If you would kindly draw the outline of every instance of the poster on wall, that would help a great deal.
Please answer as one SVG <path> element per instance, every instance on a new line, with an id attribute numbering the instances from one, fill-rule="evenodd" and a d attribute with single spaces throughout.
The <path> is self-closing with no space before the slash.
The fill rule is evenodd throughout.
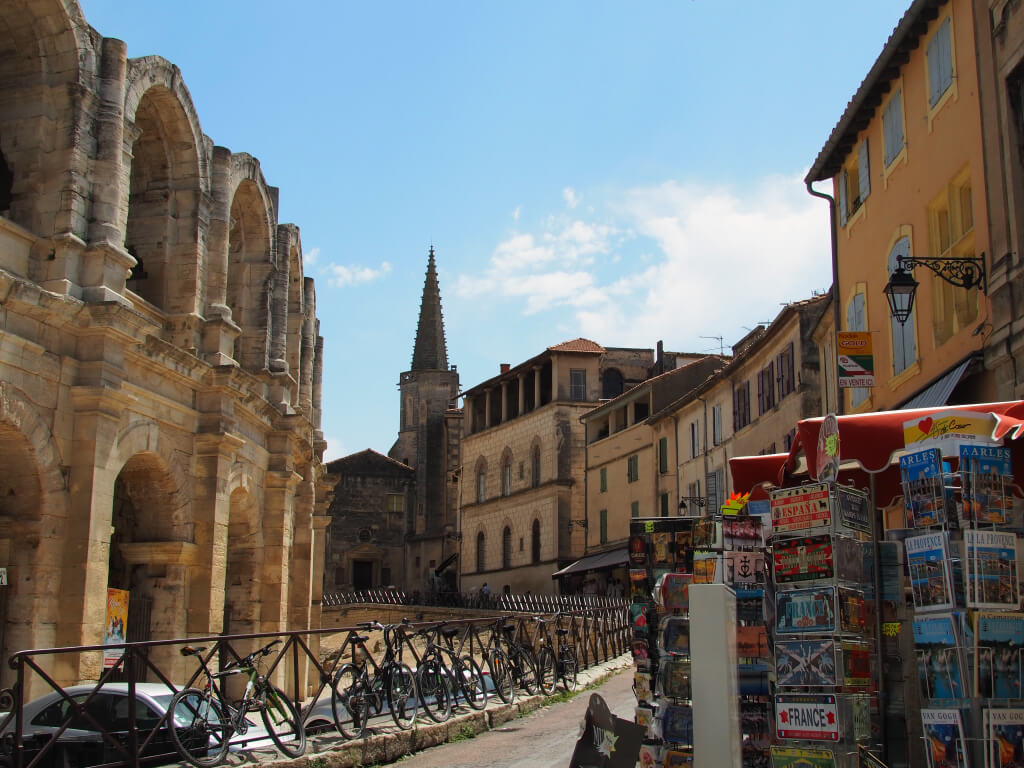
<path id="1" fill-rule="evenodd" d="M 831 686 L 837 685 L 837 670 L 835 642 L 830 638 L 822 639 L 779 640 L 775 644 L 776 683 L 782 687 Z"/>
<path id="2" fill-rule="evenodd" d="M 778 541 L 774 544 L 772 556 L 776 583 L 780 584 L 819 579 L 831 579 L 834 575 L 832 539 L 830 533 L 817 536 L 796 538 Z"/>
<path id="3" fill-rule="evenodd" d="M 129 591 L 124 590 L 108 588 L 107 595 L 105 634 L 104 643 L 109 645 L 125 643 L 128 612 Z M 103 651 L 103 664 L 105 670 L 114 667 L 124 654 L 124 650 L 119 648 L 110 648 Z"/>
<path id="4" fill-rule="evenodd" d="M 974 671 L 976 696 L 993 699 L 1024 699 L 1024 679 L 1022 675 L 1022 650 L 1024 646 L 1024 613 L 996 612 L 978 612 L 976 622 L 975 640 L 976 644 Z"/>
<path id="5" fill-rule="evenodd" d="M 925 744 L 925 754 L 929 768 L 967 768 L 967 761 L 961 715 L 958 709 L 922 709 L 921 713 Z"/>
<path id="6" fill-rule="evenodd" d="M 836 696 L 831 694 L 777 694 L 775 698 L 776 716 L 776 732 L 779 738 L 818 741 L 838 741 L 840 737 L 837 701 Z"/>
<path id="7" fill-rule="evenodd" d="M 904 542 L 911 583 L 913 601 L 917 611 L 926 611 L 951 610 L 953 606 L 953 594 L 951 580 L 949 552 L 946 533 L 937 532 L 909 538 Z"/>
<path id="8" fill-rule="evenodd" d="M 830 491 L 827 483 L 815 483 L 801 486 L 797 488 L 775 490 L 771 494 L 772 529 L 774 534 L 817 528 L 828 528 L 831 524 Z"/>
<path id="9" fill-rule="evenodd" d="M 875 386 L 871 332 L 867 331 L 837 331 L 838 386 L 842 388 L 853 387 L 871 387 Z"/>
<path id="10" fill-rule="evenodd" d="M 1019 606 L 1016 553 L 1016 535 L 1011 532 L 969 529 L 964 532 L 966 601 L 969 608 L 1009 608 Z"/>
<path id="11" fill-rule="evenodd" d="M 1004 524 L 1008 522 L 1012 508 L 1011 488 L 1013 484 L 1010 449 L 1001 447 L 971 444 L 960 446 L 960 468 L 964 514 L 966 519 L 988 524 Z"/>
<path id="12" fill-rule="evenodd" d="M 776 593 L 776 633 L 781 634 L 825 634 L 834 632 L 836 627 L 836 588 L 832 586 L 792 590 Z"/>

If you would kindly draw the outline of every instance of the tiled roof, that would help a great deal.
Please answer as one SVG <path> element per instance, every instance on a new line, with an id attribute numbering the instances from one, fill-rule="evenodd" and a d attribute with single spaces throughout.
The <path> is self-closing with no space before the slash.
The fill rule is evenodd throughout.
<path id="1" fill-rule="evenodd" d="M 564 342 L 547 348 L 548 351 L 559 352 L 601 353 L 606 352 L 605 348 L 590 340 L 582 338 L 578 338 L 573 340 Z"/>
<path id="2" fill-rule="evenodd" d="M 865 128 L 890 87 L 890 82 L 899 76 L 900 67 L 908 60 L 910 51 L 917 47 L 919 38 L 926 32 L 928 22 L 937 17 L 938 11 L 948 0 L 914 0 L 890 35 L 879 56 L 861 83 L 806 176 L 804 181 L 811 182 L 829 179 L 839 171 L 844 159 L 853 148 L 859 132 Z"/>
<path id="3" fill-rule="evenodd" d="M 357 468 L 365 470 L 371 465 L 384 466 L 411 472 L 414 468 L 369 448 L 326 463 L 328 472 L 334 472 L 344 469 L 353 469 Z"/>

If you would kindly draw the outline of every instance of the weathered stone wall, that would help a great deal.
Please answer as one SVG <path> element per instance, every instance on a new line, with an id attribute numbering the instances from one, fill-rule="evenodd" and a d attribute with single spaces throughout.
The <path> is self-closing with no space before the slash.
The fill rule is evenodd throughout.
<path id="1" fill-rule="evenodd" d="M 0 27 L 11 34 L 0 50 L 0 199 L 0 451 L 7 461 L 0 483 L 0 564 L 9 570 L 2 650 L 103 642 L 107 587 L 130 590 L 129 637 L 154 639 L 232 631 L 272 631 L 317 623 L 321 581 L 312 572 L 323 559 L 323 522 L 330 486 L 323 478 L 319 399 L 322 351 L 313 281 L 303 276 L 299 228 L 277 222 L 278 191 L 266 183 L 255 157 L 216 146 L 203 132 L 180 70 L 158 56 L 128 59 L 126 45 L 89 28 L 75 0 L 14 1 L 0 6 Z M 96 677 L 96 659 L 53 670 L 62 682 Z M 153 658 L 173 674 L 182 670 L 182 658 L 156 651 Z M 132 612 L 148 604 L 152 615 L 147 627 Z"/>

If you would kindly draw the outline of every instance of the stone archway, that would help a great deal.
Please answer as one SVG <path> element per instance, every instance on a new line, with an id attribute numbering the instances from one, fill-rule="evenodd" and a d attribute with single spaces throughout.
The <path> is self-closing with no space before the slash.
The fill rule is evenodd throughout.
<path id="1" fill-rule="evenodd" d="M 259 522 L 259 506 L 255 497 L 244 488 L 236 488 L 231 495 L 228 529 L 227 559 L 225 573 L 224 634 L 246 634 L 259 632 L 261 628 L 261 574 L 263 538 Z"/>
<path id="2" fill-rule="evenodd" d="M 270 323 L 270 307 L 272 292 L 273 265 L 270 258 L 272 241 L 271 213 L 258 182 L 244 177 L 235 191 L 231 204 L 228 254 L 227 303 L 231 310 L 231 318 L 242 330 L 241 336 L 236 340 L 235 359 L 244 368 L 251 371 L 262 371 L 268 367 Z"/>
<path id="3" fill-rule="evenodd" d="M 162 458 L 152 451 L 134 454 L 124 465 L 114 482 L 108 578 L 108 586 L 129 591 L 129 618 L 126 633 L 128 641 L 185 637 L 188 601 L 188 570 L 195 560 L 196 548 L 191 541 L 191 525 L 182 513 L 183 507 L 179 500 L 180 492 L 170 470 Z M 181 666 L 181 660 L 174 648 L 154 648 L 149 658 L 166 674 L 174 674 Z"/>

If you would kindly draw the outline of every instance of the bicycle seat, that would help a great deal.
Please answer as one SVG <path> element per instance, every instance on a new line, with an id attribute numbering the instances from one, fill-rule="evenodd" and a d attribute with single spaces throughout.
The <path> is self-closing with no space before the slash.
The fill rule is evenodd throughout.
<path id="1" fill-rule="evenodd" d="M 182 656 L 199 655 L 207 649 L 204 647 L 200 647 L 198 648 L 190 646 L 185 646 L 178 651 Z"/>
<path id="2" fill-rule="evenodd" d="M 350 639 L 355 643 L 364 643 L 368 641 L 370 637 L 366 636 L 355 635 Z"/>
<path id="3" fill-rule="evenodd" d="M 447 638 L 452 638 L 459 634 L 459 629 L 456 627 L 449 627 L 441 630 L 441 635 Z"/>
<path id="4" fill-rule="evenodd" d="M 568 634 L 569 630 L 565 628 L 560 628 L 556 629 L 556 634 L 560 636 L 564 636 Z"/>

